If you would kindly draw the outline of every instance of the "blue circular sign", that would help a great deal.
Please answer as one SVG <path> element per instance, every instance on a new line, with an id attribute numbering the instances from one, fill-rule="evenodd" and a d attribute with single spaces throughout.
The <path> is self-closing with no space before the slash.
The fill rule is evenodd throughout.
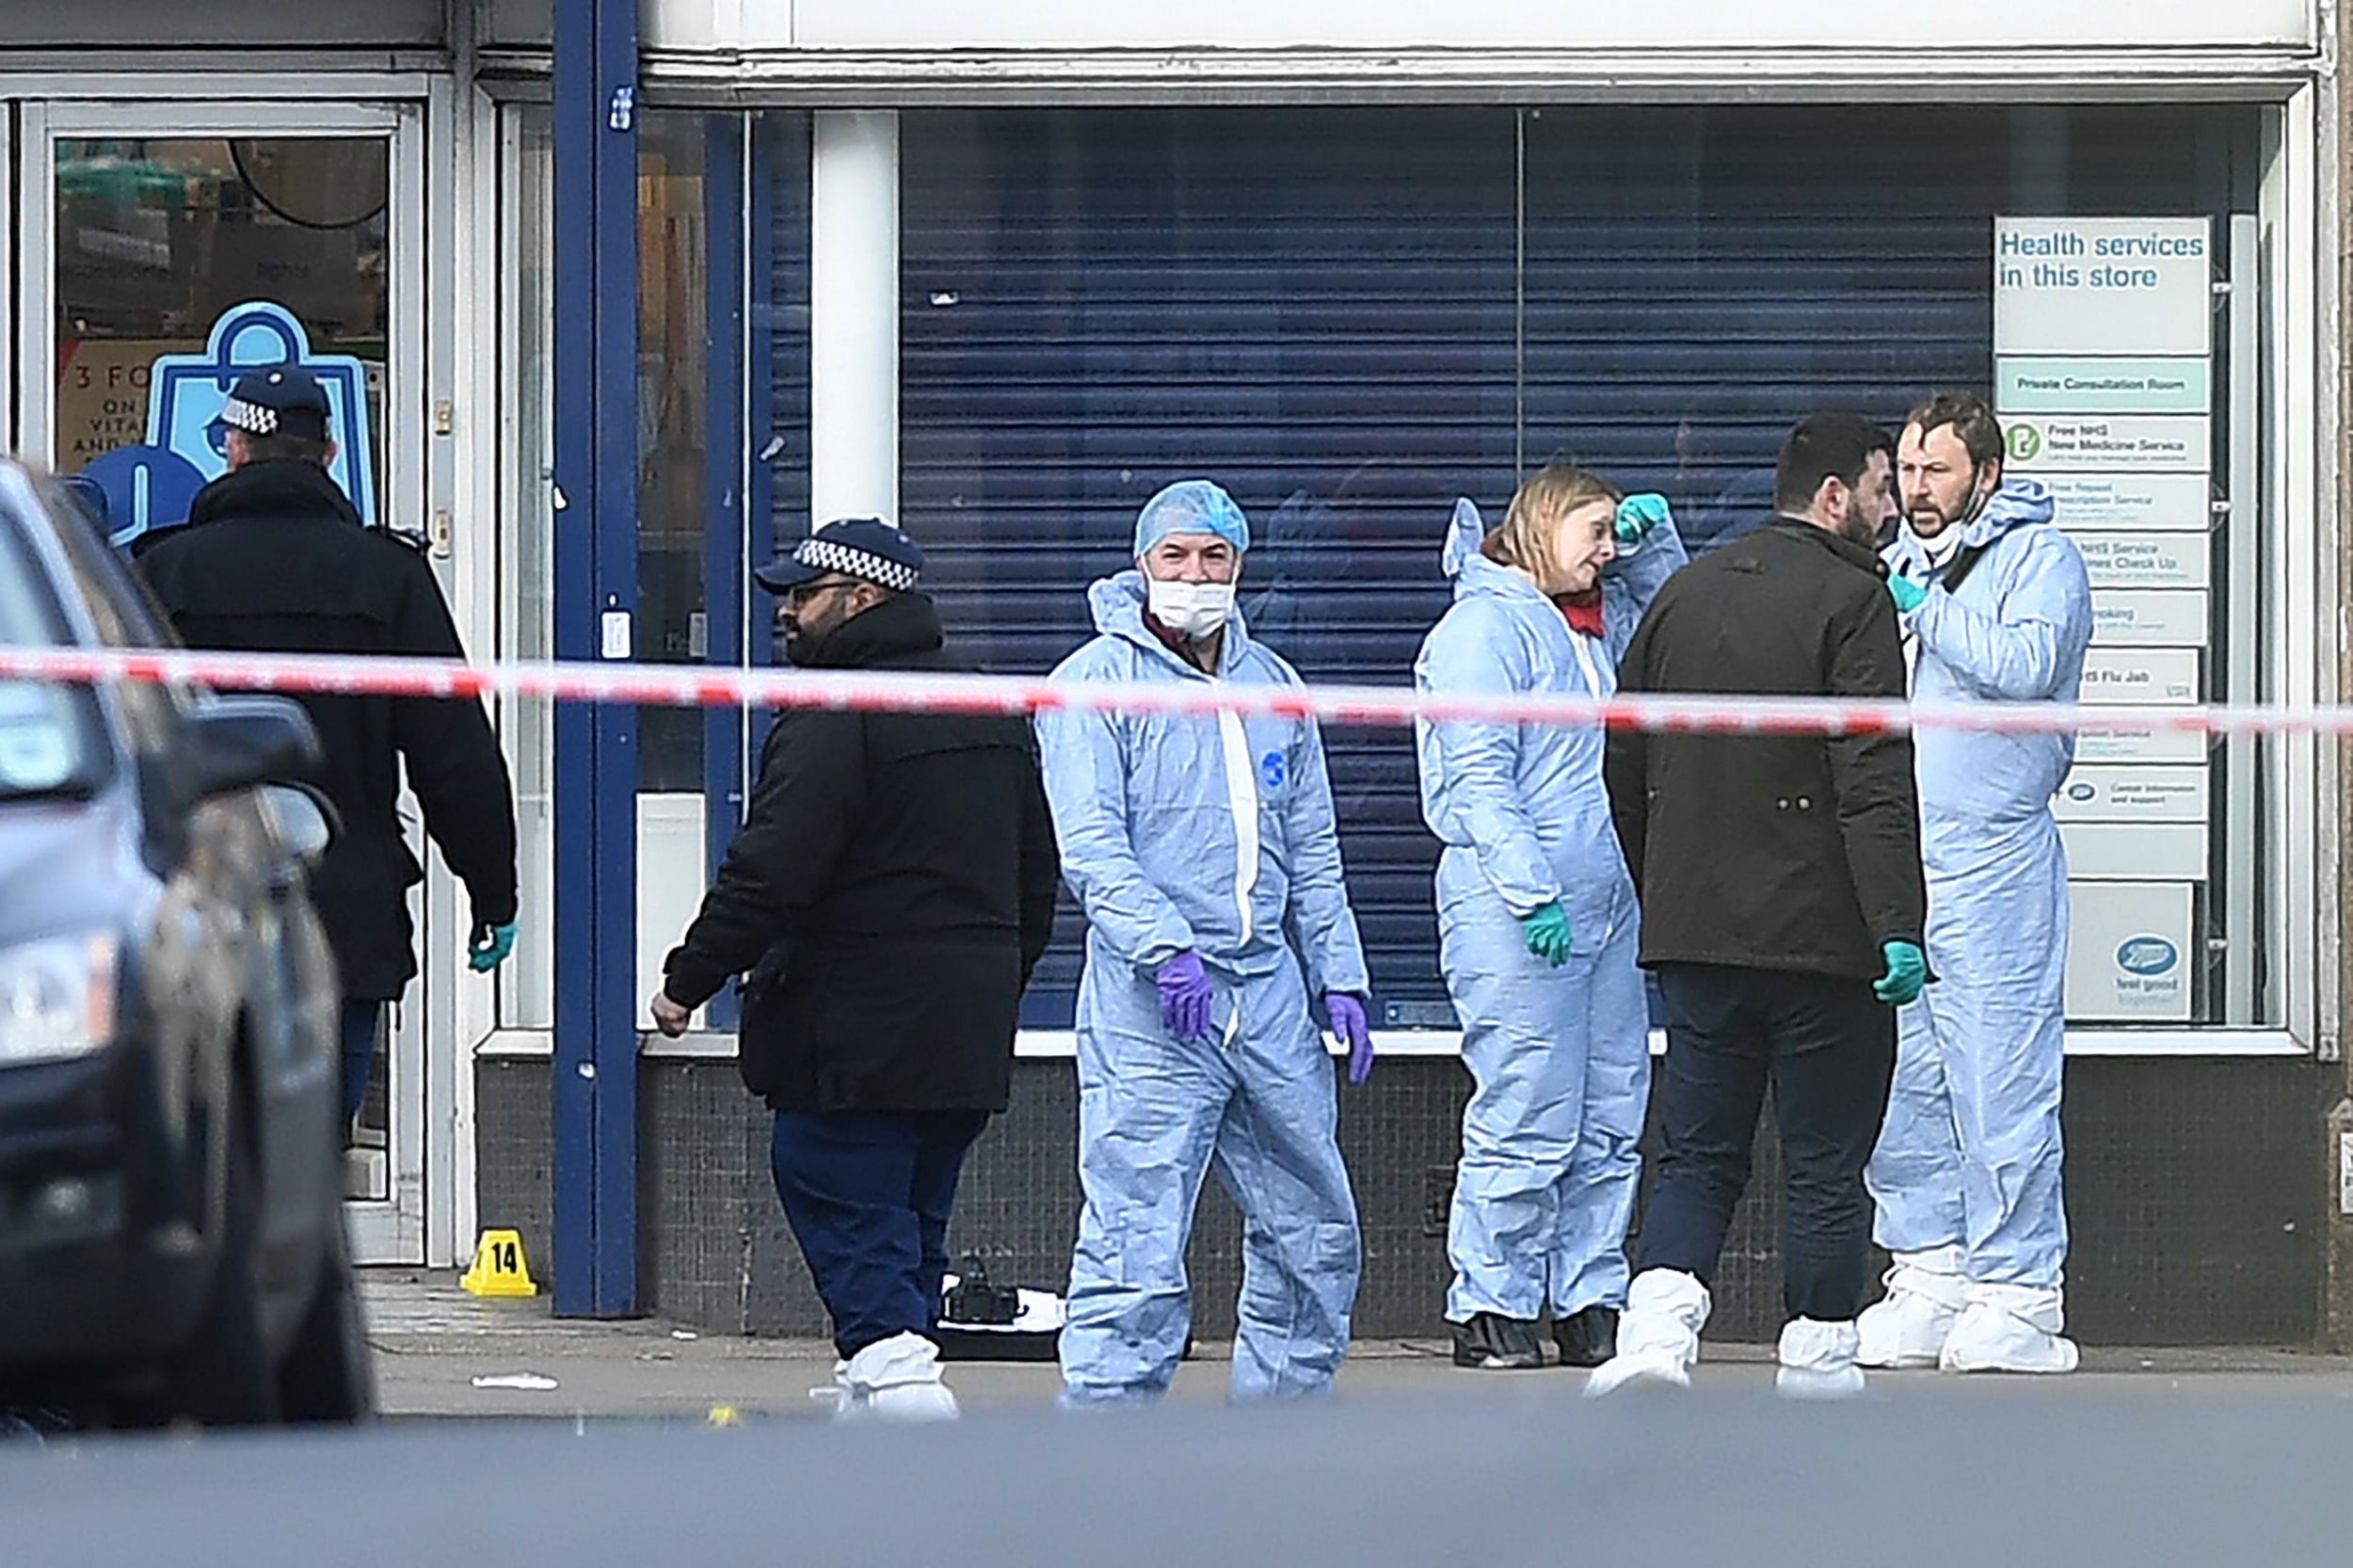
<path id="1" fill-rule="evenodd" d="M 86 465 L 80 475 L 103 492 L 111 542 L 120 549 L 147 533 L 179 525 L 186 520 L 192 501 L 206 480 L 194 464 L 172 451 L 158 446 L 134 445 L 105 453 Z"/>

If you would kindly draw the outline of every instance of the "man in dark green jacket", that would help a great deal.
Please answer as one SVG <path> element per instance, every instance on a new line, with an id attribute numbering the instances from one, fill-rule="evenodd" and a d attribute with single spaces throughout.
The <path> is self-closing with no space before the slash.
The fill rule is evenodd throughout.
<path id="1" fill-rule="evenodd" d="M 1781 1386 L 1796 1393 L 1850 1393 L 1863 1384 L 1854 1361 L 1870 1209 L 1862 1176 L 1884 1115 L 1895 1054 L 1895 1008 L 1915 998 L 1925 979 L 1925 896 L 1913 748 L 1905 736 L 1767 737 L 1623 733 L 1609 739 L 1604 770 L 1622 847 L 1641 900 L 1641 963 L 1655 971 L 1666 1011 L 1668 1048 L 1657 1089 L 1665 1144 L 1614 1359 L 1593 1374 L 1593 1393 L 1641 1381 L 1686 1384 L 1710 1304 L 1708 1286 L 1749 1168 L 1763 1097 L 1771 1085 L 1789 1173 Z M 1619 676 L 1620 692 L 1901 698 L 1907 686 L 1904 652 L 1875 543 L 1896 512 L 1890 437 L 1851 414 L 1820 413 L 1800 424 L 1782 449 L 1776 481 L 1776 522 L 1694 562 L 1666 583 L 1627 648 Z"/>

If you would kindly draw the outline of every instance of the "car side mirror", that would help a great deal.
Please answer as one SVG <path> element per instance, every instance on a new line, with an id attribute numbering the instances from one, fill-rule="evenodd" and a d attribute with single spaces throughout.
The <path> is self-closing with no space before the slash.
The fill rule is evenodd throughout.
<path id="1" fill-rule="evenodd" d="M 189 713 L 183 775 L 191 801 L 309 776 L 322 759 L 317 735 L 306 712 L 295 701 L 281 697 L 245 695 L 213 696 Z"/>
<path id="2" fill-rule="evenodd" d="M 339 814 L 330 800 L 316 788 L 302 784 L 273 782 L 264 785 L 260 792 L 265 813 L 280 842 L 308 866 L 315 869 L 342 832 Z"/>

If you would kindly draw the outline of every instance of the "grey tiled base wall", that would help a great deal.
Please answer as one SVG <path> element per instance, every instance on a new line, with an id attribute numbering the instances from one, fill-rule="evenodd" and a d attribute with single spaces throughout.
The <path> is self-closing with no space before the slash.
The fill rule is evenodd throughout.
<path id="1" fill-rule="evenodd" d="M 2070 1327 L 2089 1344 L 2306 1344 L 2318 1333 L 2324 1237 L 2322 1121 L 2337 1071 L 2299 1062 L 2088 1059 L 2070 1064 L 2067 1096 Z M 641 1304 L 648 1311 L 724 1332 L 822 1336 L 825 1320 L 768 1183 L 766 1117 L 725 1060 L 651 1060 L 640 1066 Z M 1368 1337 L 1438 1335 L 1447 1278 L 1442 1225 L 1467 1078 L 1452 1058 L 1387 1060 L 1368 1089 L 1341 1092 L 1343 1146 L 1361 1208 L 1366 1265 L 1355 1325 Z M 1076 1226 L 1075 1091 L 1067 1061 L 1018 1063 L 1012 1109 L 990 1127 L 968 1168 L 951 1243 L 955 1255 L 981 1254 L 996 1282 L 1061 1288 Z M 486 1059 L 478 1064 L 480 1221 L 520 1227 L 542 1274 L 552 1275 L 549 1068 L 545 1060 Z M 1716 1336 L 1769 1340 L 1780 1326 L 1778 1156 L 1768 1114 L 1751 1191 L 1738 1214 L 1716 1282 Z M 1200 1336 L 1229 1336 L 1238 1281 L 1240 1217 L 1213 1177 L 1208 1182 L 1190 1255 Z"/>

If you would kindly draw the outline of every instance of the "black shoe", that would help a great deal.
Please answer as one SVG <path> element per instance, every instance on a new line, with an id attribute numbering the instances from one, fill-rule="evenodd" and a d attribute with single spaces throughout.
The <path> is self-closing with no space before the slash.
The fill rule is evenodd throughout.
<path id="1" fill-rule="evenodd" d="M 1589 1368 L 1599 1367 L 1615 1355 L 1619 1312 L 1607 1306 L 1593 1305 L 1583 1308 L 1565 1319 L 1555 1319 L 1553 1332 L 1563 1366 Z"/>
<path id="2" fill-rule="evenodd" d="M 1536 1323 L 1479 1312 L 1466 1323 L 1452 1323 L 1454 1366 L 1481 1369 L 1540 1369 L 1545 1364 Z"/>

